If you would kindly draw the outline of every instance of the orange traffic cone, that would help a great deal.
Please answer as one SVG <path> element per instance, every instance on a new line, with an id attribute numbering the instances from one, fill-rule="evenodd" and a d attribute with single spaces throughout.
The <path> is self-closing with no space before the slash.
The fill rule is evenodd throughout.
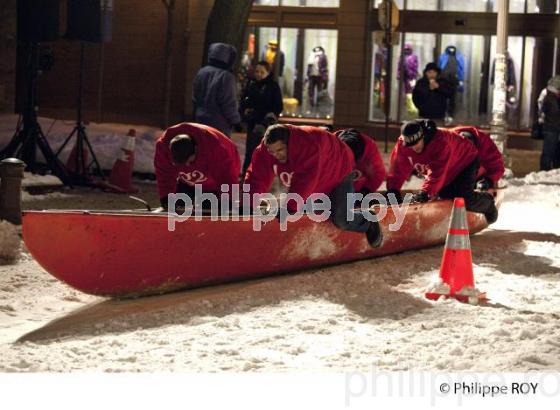
<path id="1" fill-rule="evenodd" d="M 138 192 L 138 189 L 132 185 L 132 176 L 134 164 L 135 134 L 135 129 L 130 129 L 126 137 L 126 141 L 121 149 L 121 153 L 115 162 L 110 175 L 108 182 L 101 183 L 103 187 L 112 192 L 132 194 Z"/>
<path id="2" fill-rule="evenodd" d="M 455 198 L 453 206 L 452 215 L 447 237 L 439 275 L 442 283 L 439 284 L 425 294 L 426 298 L 433 300 L 437 300 L 440 296 L 449 297 L 453 297 L 462 302 L 475 302 L 486 299 L 486 294 L 480 292 L 475 288 L 472 264 L 472 259 L 465 205 L 464 198 Z"/>
<path id="3" fill-rule="evenodd" d="M 77 157 L 78 148 L 76 143 L 72 149 L 70 153 L 66 162 L 66 168 L 71 174 L 78 175 L 86 177 L 88 176 L 86 165 L 88 161 L 88 153 L 84 146 L 82 149 L 82 157 L 79 161 Z M 77 169 L 81 167 L 83 169 Z"/>

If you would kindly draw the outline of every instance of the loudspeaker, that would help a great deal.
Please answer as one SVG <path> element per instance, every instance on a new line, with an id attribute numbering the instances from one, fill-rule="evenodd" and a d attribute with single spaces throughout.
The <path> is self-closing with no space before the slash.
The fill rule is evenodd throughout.
<path id="1" fill-rule="evenodd" d="M 59 37 L 59 0 L 17 0 L 17 28 L 18 40 L 26 42 L 41 42 L 56 41 Z"/>
<path id="2" fill-rule="evenodd" d="M 64 37 L 71 39 L 96 43 L 109 42 L 112 37 L 112 22 L 113 0 L 67 0 L 67 31 Z"/>

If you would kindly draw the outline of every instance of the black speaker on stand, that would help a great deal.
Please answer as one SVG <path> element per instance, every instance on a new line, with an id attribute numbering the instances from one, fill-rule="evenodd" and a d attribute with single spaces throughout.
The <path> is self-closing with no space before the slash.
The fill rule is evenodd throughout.
<path id="1" fill-rule="evenodd" d="M 23 76 L 20 82 L 24 89 L 22 103 L 19 111 L 21 116 L 14 135 L 10 142 L 0 153 L 0 159 L 11 157 L 17 157 L 25 162 L 29 171 L 34 172 L 40 172 L 48 169 L 66 184 L 71 186 L 71 180 L 64 166 L 53 152 L 37 120 L 37 93 L 38 77 L 40 72 L 39 61 L 39 48 L 41 42 L 57 41 L 59 34 L 59 0 L 18 0 L 17 7 L 17 23 L 18 47 L 26 61 L 22 71 Z M 37 146 L 41 150 L 46 162 L 46 166 L 37 162 L 36 157 Z"/>
<path id="2" fill-rule="evenodd" d="M 75 151 L 71 154 L 70 161 L 67 163 L 73 183 L 77 185 L 92 185 L 92 175 L 96 174 L 104 179 L 103 173 L 88 137 L 83 120 L 83 91 L 85 43 L 99 43 L 111 41 L 112 15 L 112 0 L 67 0 L 67 31 L 64 37 L 69 40 L 77 40 L 81 42 L 80 47 L 79 81 L 77 99 L 77 114 L 75 126 L 56 153 L 57 158 L 73 137 L 76 137 Z M 91 160 L 88 164 L 87 151 L 91 156 Z"/>

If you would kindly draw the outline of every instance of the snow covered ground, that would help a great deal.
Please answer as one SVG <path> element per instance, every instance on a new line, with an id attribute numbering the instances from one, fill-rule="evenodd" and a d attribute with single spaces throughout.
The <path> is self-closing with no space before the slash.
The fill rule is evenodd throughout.
<path id="1" fill-rule="evenodd" d="M 423 298 L 423 291 L 437 275 L 442 252 L 441 247 L 255 281 L 128 301 L 108 300 L 83 294 L 64 285 L 43 271 L 26 252 L 21 253 L 19 261 L 0 266 L 0 371 L 110 371 L 318 371 L 427 369 L 457 371 L 520 371 L 550 369 L 560 370 L 560 182 L 560 170 L 514 179 L 508 188 L 498 221 L 493 227 L 471 238 L 476 286 L 489 294 L 490 302 L 475 307 L 452 300 L 432 302 Z M 48 197 L 42 199 L 63 206 L 69 198 Z M 29 208 L 43 205 L 28 197 L 25 204 Z M 13 241 L 14 234 L 6 233 L 2 240 Z"/>
<path id="2" fill-rule="evenodd" d="M 153 159 L 156 140 L 162 131 L 151 126 L 115 124 L 106 123 L 102 124 L 90 123 L 85 127 L 88 137 L 102 168 L 110 170 L 119 153 L 126 135 L 130 128 L 134 128 L 136 132 L 136 147 L 134 168 L 136 172 L 147 173 L 153 173 Z M 52 149 L 56 152 L 74 128 L 75 122 L 40 117 L 39 123 Z M 0 150 L 12 139 L 19 118 L 15 115 L 0 114 Z M 60 159 L 65 162 L 75 142 L 74 137 L 60 154 Z"/>
<path id="3" fill-rule="evenodd" d="M 88 123 L 86 127 L 86 133 L 102 169 L 111 170 L 115 160 L 119 154 L 122 146 L 125 141 L 125 137 L 130 129 L 134 129 L 136 133 L 136 143 L 135 150 L 134 171 L 140 173 L 154 173 L 153 161 L 155 150 L 155 143 L 163 131 L 154 127 L 142 125 L 133 125 L 106 123 Z M 52 149 L 56 152 L 73 130 L 75 123 L 71 121 L 66 121 L 40 117 L 38 121 Z M 18 121 L 18 115 L 0 114 L 0 149 L 4 148 L 13 137 Z M 74 136 L 60 154 L 60 159 L 65 163 L 75 142 Z M 234 139 L 241 153 L 244 153 L 244 143 L 238 139 Z M 42 159 L 42 154 L 39 153 L 38 158 Z"/>

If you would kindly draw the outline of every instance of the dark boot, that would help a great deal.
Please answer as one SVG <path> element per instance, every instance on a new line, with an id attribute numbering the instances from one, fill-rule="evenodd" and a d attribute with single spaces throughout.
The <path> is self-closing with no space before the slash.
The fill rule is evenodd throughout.
<path id="1" fill-rule="evenodd" d="M 371 222 L 367 231 L 366 232 L 366 236 L 369 243 L 371 247 L 376 248 L 380 247 L 382 245 L 383 241 L 383 234 L 381 230 L 379 222 Z"/>
<path id="2" fill-rule="evenodd" d="M 467 211 L 475 212 L 484 214 L 489 225 L 497 221 L 498 215 L 498 210 L 495 205 L 493 197 L 490 193 L 484 192 L 473 192 L 465 197 L 465 203 Z"/>
<path id="3" fill-rule="evenodd" d="M 497 221 L 498 217 L 498 210 L 494 203 L 489 211 L 488 211 L 484 214 L 488 224 L 492 224 Z"/>

